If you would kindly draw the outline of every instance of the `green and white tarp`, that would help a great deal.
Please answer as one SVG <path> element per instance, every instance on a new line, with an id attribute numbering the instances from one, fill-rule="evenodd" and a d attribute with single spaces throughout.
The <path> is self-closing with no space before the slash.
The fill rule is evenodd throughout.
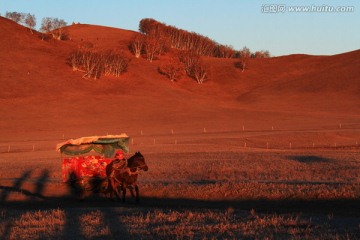
<path id="1" fill-rule="evenodd" d="M 71 139 L 62 143 L 57 144 L 56 150 L 67 155 L 80 155 L 85 154 L 91 151 L 94 151 L 106 157 L 112 157 L 114 154 L 116 149 L 122 149 L 125 153 L 129 153 L 129 136 L 123 133 L 124 134 L 116 135 L 96 136 L 77 138 L 79 139 Z"/>

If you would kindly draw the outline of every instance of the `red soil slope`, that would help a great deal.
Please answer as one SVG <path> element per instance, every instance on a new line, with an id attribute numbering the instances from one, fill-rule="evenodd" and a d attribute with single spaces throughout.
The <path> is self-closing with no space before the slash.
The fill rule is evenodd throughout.
<path id="1" fill-rule="evenodd" d="M 349 122 L 356 122 L 360 114 L 360 50 L 333 56 L 319 56 L 293 55 L 267 59 L 252 59 L 244 72 L 235 67 L 237 59 L 220 59 L 210 58 L 204 59 L 210 69 L 211 78 L 201 86 L 184 75 L 178 82 L 172 83 L 156 71 L 160 64 L 167 61 L 168 55 L 150 63 L 143 59 L 137 59 L 130 54 L 127 44 L 136 32 L 113 28 L 80 24 L 67 27 L 70 39 L 66 41 L 42 41 L 37 33 L 31 34 L 29 30 L 9 20 L 0 17 L 1 34 L 0 41 L 0 108 L 2 117 L 0 121 L 1 133 L 4 137 L 16 139 L 26 136 L 30 138 L 40 134 L 58 136 L 62 133 L 73 136 L 140 131 L 156 132 L 163 129 L 180 128 L 184 130 L 197 129 L 208 126 L 224 130 L 238 129 L 244 124 L 250 124 L 256 129 L 270 122 L 283 122 L 286 126 L 297 127 L 320 125 L 330 116 L 343 119 Z M 73 72 L 67 61 L 70 52 L 83 42 L 91 42 L 96 48 L 123 50 L 131 59 L 128 72 L 117 78 L 103 76 L 98 81 L 83 79 L 81 72 Z"/>

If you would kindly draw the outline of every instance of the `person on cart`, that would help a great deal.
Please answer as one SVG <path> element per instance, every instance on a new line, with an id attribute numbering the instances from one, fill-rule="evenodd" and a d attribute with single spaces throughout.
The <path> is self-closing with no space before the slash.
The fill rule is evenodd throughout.
<path id="1" fill-rule="evenodd" d="M 108 178 L 109 177 L 114 177 L 114 170 L 117 169 L 123 169 L 126 167 L 127 163 L 124 152 L 122 150 L 118 150 L 115 154 L 115 156 L 114 160 L 107 166 L 111 165 L 111 167 L 107 167 L 106 170 Z"/>
<path id="2" fill-rule="evenodd" d="M 115 160 L 113 161 L 116 168 L 125 168 L 127 164 L 127 160 L 126 160 L 124 152 L 122 150 L 118 150 L 115 154 Z"/>
<path id="3" fill-rule="evenodd" d="M 124 152 L 122 150 L 118 150 L 115 154 L 114 160 L 109 164 L 106 167 L 106 173 L 109 182 L 107 188 L 111 187 L 109 186 L 114 186 L 114 181 L 116 181 L 115 174 L 115 170 L 125 169 L 127 165 L 127 160 L 126 160 Z M 108 191 L 109 189 L 111 193 L 111 191 L 109 188 Z"/>

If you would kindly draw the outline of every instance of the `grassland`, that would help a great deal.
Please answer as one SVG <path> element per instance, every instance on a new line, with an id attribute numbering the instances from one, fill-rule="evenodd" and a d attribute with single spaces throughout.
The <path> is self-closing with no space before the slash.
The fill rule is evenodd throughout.
<path id="1" fill-rule="evenodd" d="M 137 206 L 130 197 L 124 205 L 118 201 L 113 202 L 101 196 L 88 196 L 84 202 L 79 202 L 71 195 L 67 186 L 61 182 L 61 164 L 60 157 L 45 146 L 44 150 L 38 149 L 26 151 L 21 151 L 19 144 L 16 152 L 6 152 L 6 148 L 1 154 L 1 165 L 6 167 L 1 170 L 1 189 L 0 232 L 3 239 L 42 239 L 46 238 L 59 239 L 69 238 L 74 239 L 218 239 L 358 239 L 360 230 L 359 220 L 360 180 L 359 174 L 360 166 L 358 146 L 327 147 L 315 148 L 311 147 L 272 149 L 244 146 L 243 141 L 245 137 L 249 142 L 256 143 L 259 136 L 244 136 L 244 133 L 206 133 L 196 134 L 189 137 L 175 134 L 159 135 L 154 143 L 153 136 L 137 135 L 130 147 L 133 151 L 141 150 L 145 157 L 150 170 L 139 177 L 141 203 Z M 353 130 L 346 140 L 353 141 Z"/>

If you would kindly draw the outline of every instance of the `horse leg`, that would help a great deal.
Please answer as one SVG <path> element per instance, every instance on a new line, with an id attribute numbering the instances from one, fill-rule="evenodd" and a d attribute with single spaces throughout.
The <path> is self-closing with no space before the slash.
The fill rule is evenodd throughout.
<path id="1" fill-rule="evenodd" d="M 122 186 L 122 191 L 123 195 L 122 202 L 125 203 L 126 191 L 126 186 L 124 183 Z"/>
<path id="2" fill-rule="evenodd" d="M 112 182 L 110 178 L 108 178 L 108 182 L 105 192 L 106 190 L 106 194 L 108 194 L 111 201 L 112 199 L 113 201 L 113 191 Z"/>
<path id="3" fill-rule="evenodd" d="M 113 201 L 114 192 L 115 194 L 118 198 L 119 199 L 121 199 L 120 193 L 119 193 L 117 185 L 115 182 L 114 178 L 110 178 L 109 181 L 110 188 L 109 191 L 110 189 L 110 194 Z"/>
<path id="4" fill-rule="evenodd" d="M 121 196 L 119 190 L 119 185 L 115 185 L 114 183 L 113 192 L 115 192 L 116 195 L 118 199 L 121 199 Z"/>
<path id="5" fill-rule="evenodd" d="M 82 191 L 78 193 L 78 199 L 80 202 L 84 201 L 85 197 L 85 193 L 86 192 Z"/>
<path id="6" fill-rule="evenodd" d="M 113 181 L 109 180 L 108 190 L 110 197 L 111 201 L 114 201 L 114 194 L 115 190 L 114 189 L 114 185 Z"/>
<path id="7" fill-rule="evenodd" d="M 128 186 L 128 188 L 130 191 L 132 197 L 135 198 L 134 190 L 132 185 Z"/>
<path id="8" fill-rule="evenodd" d="M 139 203 L 139 189 L 138 185 L 135 185 L 136 199 L 136 203 Z"/>
<path id="9" fill-rule="evenodd" d="M 102 191 L 100 192 L 104 194 L 103 195 L 107 198 L 111 199 L 112 201 L 112 191 L 110 181 L 109 179 L 105 179 L 103 183 L 100 190 Z"/>

